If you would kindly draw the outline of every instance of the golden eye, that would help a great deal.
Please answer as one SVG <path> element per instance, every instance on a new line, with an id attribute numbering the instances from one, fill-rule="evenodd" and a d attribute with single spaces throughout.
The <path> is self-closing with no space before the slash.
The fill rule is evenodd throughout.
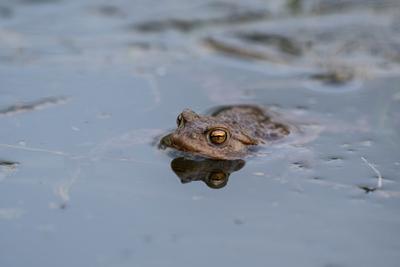
<path id="1" fill-rule="evenodd" d="M 214 144 L 219 145 L 223 144 L 228 138 L 228 134 L 226 130 L 220 129 L 213 129 L 215 130 L 211 130 L 208 135 L 209 141 Z"/>
<path id="2" fill-rule="evenodd" d="M 182 114 L 179 114 L 176 120 L 177 125 L 178 127 L 183 126 L 183 119 Z"/>
<path id="3" fill-rule="evenodd" d="M 212 188 L 217 189 L 224 187 L 228 181 L 228 179 L 229 175 L 222 171 L 215 171 L 210 173 L 207 180 L 206 181 L 207 185 Z"/>
<path id="4" fill-rule="evenodd" d="M 212 183 L 218 183 L 222 181 L 226 180 L 227 176 L 223 171 L 214 171 L 216 172 L 212 172 L 209 177 L 210 180 L 214 182 Z"/>

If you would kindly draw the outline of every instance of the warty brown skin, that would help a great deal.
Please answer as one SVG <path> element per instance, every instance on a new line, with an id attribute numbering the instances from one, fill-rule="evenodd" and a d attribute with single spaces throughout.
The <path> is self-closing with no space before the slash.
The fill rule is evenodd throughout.
<path id="1" fill-rule="evenodd" d="M 249 148 L 281 139 L 290 134 L 289 126 L 282 123 L 276 122 L 261 108 L 256 106 L 242 105 L 236 106 L 227 106 L 219 108 L 210 115 L 200 115 L 189 109 L 185 109 L 177 118 L 177 127 L 173 132 L 166 136 L 161 141 L 161 145 L 174 148 L 178 150 L 190 153 L 195 155 L 213 159 L 236 159 L 243 158 L 248 152 Z"/>

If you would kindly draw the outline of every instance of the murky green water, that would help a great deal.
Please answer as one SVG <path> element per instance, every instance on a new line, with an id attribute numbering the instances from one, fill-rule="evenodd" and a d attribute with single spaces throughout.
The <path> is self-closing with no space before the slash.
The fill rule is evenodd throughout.
<path id="1" fill-rule="evenodd" d="M 400 6 L 398 1 L 234 1 L 117 1 L 107 4 L 91 1 L 0 1 L 0 266 L 322 266 L 398 266 L 400 259 L 400 74 Z M 292 121 L 307 128 L 307 134 L 289 144 L 261 149 L 257 157 L 247 158 L 245 162 L 221 163 L 217 167 L 231 174 L 220 189 L 211 189 L 207 179 L 196 176 L 208 164 L 183 162 L 156 148 L 155 140 L 175 126 L 176 115 L 186 106 L 201 113 L 220 104 L 248 103 L 268 106 Z M 178 177 L 183 166 L 189 166 L 193 179 Z"/>

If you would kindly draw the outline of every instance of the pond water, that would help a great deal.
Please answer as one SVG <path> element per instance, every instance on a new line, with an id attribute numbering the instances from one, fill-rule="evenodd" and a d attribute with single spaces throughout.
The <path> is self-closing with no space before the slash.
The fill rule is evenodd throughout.
<path id="1" fill-rule="evenodd" d="M 256 266 L 399 266 L 400 260 L 400 6 L 398 1 L 318 0 L 298 1 L 135 1 L 119 0 L 108 3 L 99 1 L 22 0 L 0 3 L 0 266 L 9 266 Z M 284 146 L 263 147 L 255 156 L 232 162 L 209 163 L 178 158 L 156 148 L 159 138 L 175 127 L 176 117 L 186 106 L 200 113 L 220 105 L 244 103 L 260 105 L 273 109 L 291 121 L 308 129 L 306 135 Z M 216 186 L 209 181 L 210 177 L 223 178 L 223 183 Z"/>

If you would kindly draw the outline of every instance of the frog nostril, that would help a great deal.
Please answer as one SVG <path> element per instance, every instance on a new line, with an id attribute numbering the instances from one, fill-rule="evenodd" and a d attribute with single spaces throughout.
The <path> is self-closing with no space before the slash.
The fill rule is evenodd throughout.
<path id="1" fill-rule="evenodd" d="M 197 114 L 193 111 L 189 109 L 185 109 L 181 114 L 182 118 L 185 122 L 191 122 L 195 121 L 199 119 L 199 115 Z"/>
<path id="2" fill-rule="evenodd" d="M 171 146 L 172 144 L 172 139 L 171 141 L 172 135 L 170 134 L 168 135 L 163 137 L 160 142 L 161 147 L 166 146 Z"/>

